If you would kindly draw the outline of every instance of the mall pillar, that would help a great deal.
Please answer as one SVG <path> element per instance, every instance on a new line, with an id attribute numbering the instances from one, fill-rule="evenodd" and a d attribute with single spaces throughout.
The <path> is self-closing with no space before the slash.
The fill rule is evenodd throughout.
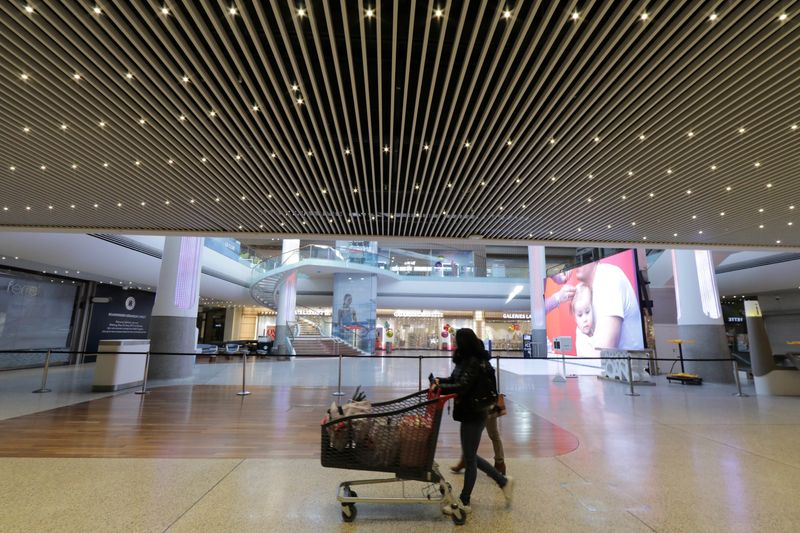
<path id="1" fill-rule="evenodd" d="M 289 328 L 295 323 L 296 291 L 297 274 L 295 270 L 284 274 L 279 286 L 277 315 L 276 322 L 276 336 L 274 350 L 280 356 L 291 355 L 290 340 L 291 338 Z M 300 241 L 296 239 L 284 239 L 282 245 L 282 265 L 294 264 L 299 262 L 299 249 Z"/>
<path id="2" fill-rule="evenodd" d="M 673 274 L 676 301 L 678 334 L 680 339 L 694 342 L 682 344 L 683 357 L 689 359 L 730 358 L 716 281 L 715 267 L 711 252 L 703 250 L 672 250 Z M 728 361 L 704 362 L 685 361 L 684 365 L 687 372 L 700 375 L 704 380 L 714 382 L 733 382 L 732 364 Z"/>
<path id="3" fill-rule="evenodd" d="M 547 357 L 546 317 L 544 294 L 544 282 L 546 275 L 545 246 L 528 246 L 529 280 L 532 329 L 532 344 L 531 349 L 533 357 Z"/>
<path id="4" fill-rule="evenodd" d="M 204 241 L 203 237 L 165 237 L 158 287 L 149 327 L 150 349 L 151 353 L 179 353 L 194 354 L 197 342 L 197 320 L 201 263 Z M 152 355 L 148 375 L 149 379 L 163 379 L 191 377 L 195 360 L 194 355 Z"/>

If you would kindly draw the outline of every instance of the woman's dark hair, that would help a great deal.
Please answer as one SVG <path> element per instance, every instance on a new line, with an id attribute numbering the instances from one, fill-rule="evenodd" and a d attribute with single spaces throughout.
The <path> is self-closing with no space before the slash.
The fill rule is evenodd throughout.
<path id="1" fill-rule="evenodd" d="M 469 357 L 477 357 L 480 359 L 490 360 L 490 355 L 486 350 L 482 341 L 477 336 L 473 330 L 469 328 L 459 328 L 456 333 L 456 339 L 457 347 L 453 355 L 452 359 L 454 363 L 458 363 Z"/>

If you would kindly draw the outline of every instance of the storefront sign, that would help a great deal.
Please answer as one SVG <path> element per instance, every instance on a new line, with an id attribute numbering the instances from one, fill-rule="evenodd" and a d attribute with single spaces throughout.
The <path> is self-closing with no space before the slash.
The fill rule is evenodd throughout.
<path id="1" fill-rule="evenodd" d="M 502 316 L 503 319 L 520 320 L 530 320 L 532 316 L 528 313 L 503 313 Z"/>

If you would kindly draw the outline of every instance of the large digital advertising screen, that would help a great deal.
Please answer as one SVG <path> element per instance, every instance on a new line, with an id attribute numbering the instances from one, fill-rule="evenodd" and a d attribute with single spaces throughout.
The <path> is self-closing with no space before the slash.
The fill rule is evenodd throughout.
<path id="1" fill-rule="evenodd" d="M 639 350 L 644 348 L 644 337 L 637 279 L 637 264 L 634 250 L 628 250 L 548 277 L 545 282 L 546 329 L 549 347 L 554 353 L 581 357 L 599 357 L 601 349 Z"/>

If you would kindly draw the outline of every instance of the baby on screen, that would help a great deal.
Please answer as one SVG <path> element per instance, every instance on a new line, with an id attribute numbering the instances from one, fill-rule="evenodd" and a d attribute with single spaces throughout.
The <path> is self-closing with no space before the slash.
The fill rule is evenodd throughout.
<path id="1" fill-rule="evenodd" d="M 575 342 L 576 355 L 579 357 L 593 357 L 596 355 L 593 344 L 592 337 L 594 333 L 595 323 L 591 289 L 586 283 L 578 283 L 575 288 L 575 292 L 571 304 L 571 310 L 576 323 Z"/>

